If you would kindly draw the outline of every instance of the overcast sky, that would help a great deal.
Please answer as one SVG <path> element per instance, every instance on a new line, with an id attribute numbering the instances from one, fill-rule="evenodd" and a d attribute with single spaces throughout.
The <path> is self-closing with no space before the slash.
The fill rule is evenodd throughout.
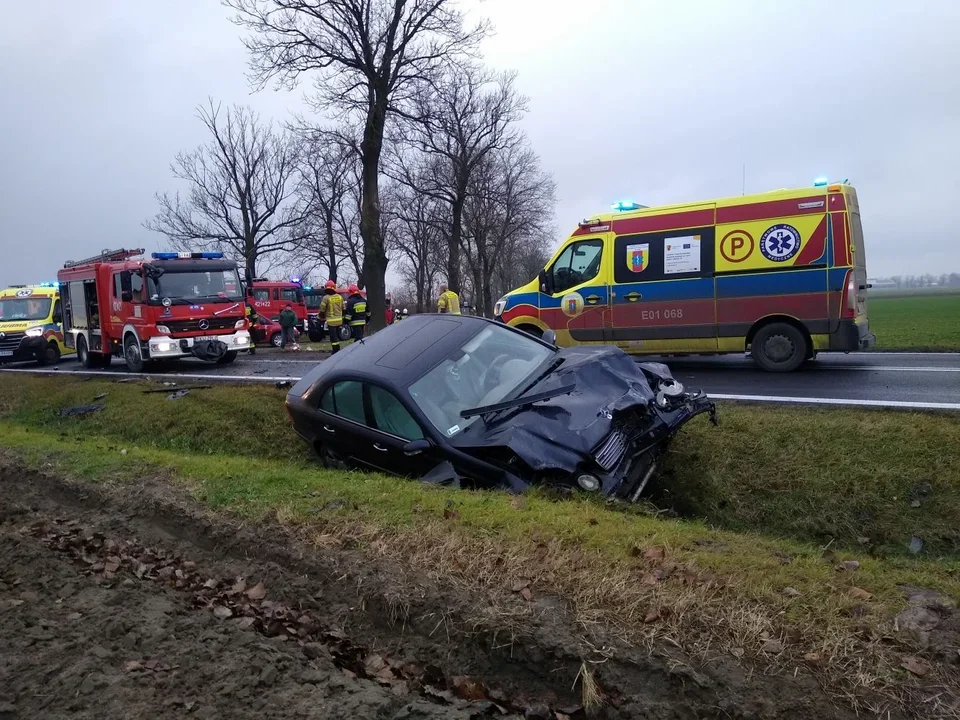
<path id="1" fill-rule="evenodd" d="M 498 32 L 484 47 L 487 60 L 494 68 L 519 70 L 519 87 L 532 101 L 524 126 L 558 186 L 557 243 L 585 216 L 605 211 L 621 197 L 650 205 L 740 195 L 744 164 L 747 193 L 810 184 L 817 175 L 850 179 L 860 197 L 870 276 L 960 270 L 960 247 L 954 234 L 960 225 L 960 42 L 960 0 L 807 0 L 803 3 L 774 0 L 589 0 L 474 0 L 471 7 L 493 20 Z M 207 140 L 193 110 L 210 95 L 225 103 L 248 102 L 267 116 L 282 119 L 301 106 L 299 93 L 265 91 L 251 96 L 245 77 L 246 52 L 218 0 L 167 0 L 151 3 L 123 0 L 57 1 L 45 3 L 5 3 L 0 38 L 0 285 L 53 279 L 64 260 L 90 255 L 105 247 L 142 246 L 155 250 L 163 240 L 140 226 L 156 209 L 154 192 L 179 188 L 168 170 L 173 155 Z"/>

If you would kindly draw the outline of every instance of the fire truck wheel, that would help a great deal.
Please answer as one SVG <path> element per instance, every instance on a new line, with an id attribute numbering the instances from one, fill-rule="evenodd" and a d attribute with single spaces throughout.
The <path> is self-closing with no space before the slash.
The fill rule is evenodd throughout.
<path id="1" fill-rule="evenodd" d="M 144 364 L 140 344 L 135 335 L 131 333 L 124 338 L 124 358 L 128 369 L 132 372 L 143 372 Z"/>
<path id="2" fill-rule="evenodd" d="M 42 366 L 55 364 L 59 361 L 61 356 L 59 348 L 56 344 L 51 342 L 37 355 L 37 363 Z"/>
<path id="3" fill-rule="evenodd" d="M 278 348 L 281 346 L 281 333 L 278 332 L 273 334 L 270 338 L 270 342 L 271 346 Z"/>
<path id="4" fill-rule="evenodd" d="M 227 365 L 232 363 L 236 360 L 238 355 L 237 351 L 228 351 L 219 359 L 218 359 L 216 364 L 221 365 Z"/>
<path id="5" fill-rule="evenodd" d="M 79 335 L 77 341 L 76 349 L 78 362 L 84 368 L 90 369 L 95 367 L 94 361 L 89 352 L 87 342 L 83 335 Z"/>
<path id="6" fill-rule="evenodd" d="M 105 369 L 110 367 L 112 359 L 112 355 L 108 353 L 109 354 L 104 354 L 98 355 L 96 359 L 98 366 Z"/>

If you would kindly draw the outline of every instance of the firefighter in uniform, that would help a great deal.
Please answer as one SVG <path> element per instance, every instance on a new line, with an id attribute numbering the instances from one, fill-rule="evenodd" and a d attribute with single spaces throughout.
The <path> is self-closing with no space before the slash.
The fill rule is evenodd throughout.
<path id="1" fill-rule="evenodd" d="M 439 313 L 447 313 L 457 315 L 461 315 L 459 299 L 457 293 L 449 289 L 446 284 L 441 284 L 439 288 L 440 292 L 437 304 Z"/>
<path id="2" fill-rule="evenodd" d="M 325 285 L 324 294 L 318 310 L 319 315 L 325 319 L 331 345 L 331 353 L 337 353 L 340 349 L 340 329 L 342 325 L 344 316 L 344 304 L 343 297 L 336 291 L 337 283 L 330 279 Z"/>
<path id="3" fill-rule="evenodd" d="M 246 316 L 249 326 L 249 330 L 251 338 L 249 352 L 250 355 L 255 354 L 256 346 L 256 342 L 254 338 L 254 331 L 258 318 L 256 311 L 250 303 L 246 303 Z"/>
<path id="4" fill-rule="evenodd" d="M 354 341 L 361 340 L 364 335 L 364 329 L 370 315 L 367 309 L 367 301 L 360 293 L 357 284 L 351 284 L 348 289 L 349 295 L 346 306 L 345 314 L 345 318 L 351 328 L 352 337 Z"/>

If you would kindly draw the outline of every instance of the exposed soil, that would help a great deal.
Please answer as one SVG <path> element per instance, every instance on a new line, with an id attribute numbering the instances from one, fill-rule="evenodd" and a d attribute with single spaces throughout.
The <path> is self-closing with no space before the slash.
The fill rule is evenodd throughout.
<path id="1" fill-rule="evenodd" d="M 673 651 L 625 648 L 571 625 L 559 600 L 539 599 L 539 613 L 520 635 L 513 628 L 499 638 L 471 630 L 490 605 L 490 598 L 458 596 L 404 570 L 369 560 L 358 551 L 323 549 L 277 526 L 241 526 L 226 518 L 209 514 L 158 478 L 122 488 L 92 487 L 21 471 L 0 455 L 0 718 L 274 717 L 383 718 L 585 717 L 583 660 L 603 702 L 588 713 L 597 717 L 675 720 L 691 718 L 854 718 L 853 710 L 837 704 L 803 671 L 770 677 L 730 660 L 698 667 Z"/>

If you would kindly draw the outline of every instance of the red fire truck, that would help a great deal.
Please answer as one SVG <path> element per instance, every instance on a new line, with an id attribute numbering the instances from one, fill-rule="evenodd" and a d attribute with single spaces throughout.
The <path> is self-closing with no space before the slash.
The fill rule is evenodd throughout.
<path id="1" fill-rule="evenodd" d="M 304 290 L 301 284 L 295 281 L 272 281 L 265 278 L 254 278 L 247 288 L 247 296 L 258 314 L 273 320 L 278 319 L 282 311 L 288 304 L 292 305 L 293 310 L 297 317 L 302 330 L 307 330 L 307 307 L 305 303 Z"/>
<path id="2" fill-rule="evenodd" d="M 86 367 L 107 367 L 113 356 L 123 357 L 130 371 L 140 372 L 149 361 L 194 357 L 223 364 L 234 362 L 238 352 L 250 349 L 241 282 L 235 262 L 224 258 L 223 253 L 153 253 L 150 260 L 142 259 L 143 249 L 129 250 L 121 249 L 78 261 L 67 262 L 58 273 L 64 305 L 64 326 L 65 344 L 76 349 L 78 360 Z"/>

